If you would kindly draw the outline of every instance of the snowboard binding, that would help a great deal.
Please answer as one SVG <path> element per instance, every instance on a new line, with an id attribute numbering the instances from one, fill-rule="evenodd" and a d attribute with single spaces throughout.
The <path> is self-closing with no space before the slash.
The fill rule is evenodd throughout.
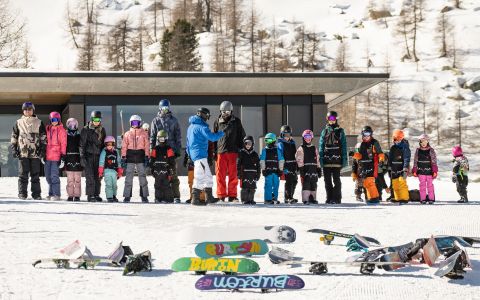
<path id="1" fill-rule="evenodd" d="M 320 241 L 321 241 L 326 245 L 330 245 L 333 240 L 334 240 L 334 236 L 332 235 L 324 235 L 320 237 Z"/>
<path id="2" fill-rule="evenodd" d="M 469 267 L 469 265 L 467 257 L 465 252 L 461 252 L 463 253 L 456 259 L 455 264 L 453 268 L 450 272 L 445 275 L 445 277 L 456 280 L 457 279 L 464 279 L 464 274 L 466 273 L 465 268 Z"/>
<path id="3" fill-rule="evenodd" d="M 369 275 L 373 273 L 375 269 L 375 264 L 363 263 L 360 268 L 360 273 L 365 275 Z"/>
<path id="4" fill-rule="evenodd" d="M 151 255 L 150 251 L 146 251 L 135 255 L 128 255 L 126 265 L 124 270 L 123 275 L 127 275 L 131 273 L 136 274 L 134 273 L 145 271 L 152 271 Z"/>
<path id="5" fill-rule="evenodd" d="M 327 263 L 312 263 L 310 268 L 309 271 L 315 275 L 319 275 L 328 273 L 328 270 Z"/>

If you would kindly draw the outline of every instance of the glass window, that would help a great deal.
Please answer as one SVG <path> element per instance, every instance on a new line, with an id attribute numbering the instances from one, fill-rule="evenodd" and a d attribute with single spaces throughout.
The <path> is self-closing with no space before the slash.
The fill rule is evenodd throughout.
<path id="1" fill-rule="evenodd" d="M 241 106 L 241 116 L 242 124 L 247 135 L 253 136 L 256 145 L 258 146 L 260 145 L 259 141 L 259 137 L 264 136 L 265 133 L 264 128 L 264 107 L 255 106 Z"/>
<path id="2" fill-rule="evenodd" d="M 294 136 L 300 136 L 305 129 L 312 129 L 311 114 L 311 105 L 287 105 L 287 124 L 291 126 Z"/>
<path id="3" fill-rule="evenodd" d="M 112 123 L 112 107 L 110 106 L 86 106 L 86 112 L 85 116 L 86 120 L 85 119 L 85 124 L 90 121 L 90 116 L 92 111 L 97 110 L 101 112 L 102 114 L 102 125 L 105 129 L 107 135 L 113 135 L 112 128 L 113 130 Z M 81 127 L 81 125 L 78 126 Z"/>

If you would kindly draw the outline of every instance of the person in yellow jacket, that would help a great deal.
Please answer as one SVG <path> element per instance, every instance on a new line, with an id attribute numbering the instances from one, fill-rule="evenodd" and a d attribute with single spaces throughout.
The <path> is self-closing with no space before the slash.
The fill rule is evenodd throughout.
<path id="1" fill-rule="evenodd" d="M 363 179 L 363 187 L 365 188 L 367 197 L 367 204 L 378 204 L 380 200 L 379 194 L 375 183 L 375 179 L 378 175 L 378 166 L 384 162 L 384 155 L 379 143 L 376 139 L 373 138 L 373 129 L 369 126 L 365 126 L 362 131 L 362 141 L 359 147 L 358 152 L 354 153 L 353 158 L 358 161 L 359 170 L 358 174 L 353 173 L 352 175 L 354 179 L 360 178 Z"/>
<path id="2" fill-rule="evenodd" d="M 407 178 L 409 174 L 410 166 L 411 153 L 408 141 L 404 138 L 404 134 L 403 130 L 395 129 L 392 136 L 393 140 L 393 144 L 390 149 L 389 156 L 389 163 L 391 170 L 392 185 L 394 192 L 394 199 L 392 199 L 392 202 L 397 202 L 401 204 L 408 203 L 409 199 L 409 192 L 407 184 Z"/>

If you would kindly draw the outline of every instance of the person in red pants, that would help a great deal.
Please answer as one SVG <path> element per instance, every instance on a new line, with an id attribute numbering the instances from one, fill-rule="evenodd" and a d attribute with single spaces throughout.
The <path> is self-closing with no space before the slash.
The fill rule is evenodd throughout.
<path id="1" fill-rule="evenodd" d="M 238 202 L 237 193 L 238 178 L 237 175 L 237 167 L 236 165 L 239 151 L 243 146 L 243 139 L 246 135 L 240 119 L 233 115 L 233 106 L 231 102 L 227 101 L 223 101 L 220 106 L 220 115 L 214 124 L 214 132 L 223 131 L 225 134 L 215 145 L 217 193 L 217 197 L 224 202 L 227 197 L 229 202 Z M 228 190 L 227 187 L 226 178 L 228 175 Z"/>

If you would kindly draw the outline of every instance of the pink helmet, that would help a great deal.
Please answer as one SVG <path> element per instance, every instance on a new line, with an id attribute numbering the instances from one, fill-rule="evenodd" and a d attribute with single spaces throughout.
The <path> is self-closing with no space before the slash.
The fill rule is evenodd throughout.
<path id="1" fill-rule="evenodd" d="M 306 130 L 304 130 L 304 132 L 302 134 L 303 139 L 308 143 L 312 142 L 311 141 L 314 137 L 314 135 L 312 131 L 308 129 Z"/>
<path id="2" fill-rule="evenodd" d="M 112 136 L 106 136 L 106 138 L 104 140 L 104 144 L 109 143 L 116 143 L 115 138 Z"/>
<path id="3" fill-rule="evenodd" d="M 73 130 L 78 129 L 78 123 L 77 119 L 73 118 L 69 118 L 66 123 L 68 129 L 69 129 Z"/>
<path id="4" fill-rule="evenodd" d="M 455 157 L 461 156 L 463 155 L 463 151 L 460 145 L 457 145 L 452 148 L 452 155 Z"/>
<path id="5" fill-rule="evenodd" d="M 427 134 L 424 134 L 420 135 L 418 139 L 420 143 L 422 140 L 426 140 L 428 143 L 430 140 L 430 139 L 428 135 Z"/>
<path id="6" fill-rule="evenodd" d="M 60 122 L 61 121 L 61 117 L 60 113 L 59 113 L 55 111 L 53 113 L 52 111 L 49 115 L 49 118 L 50 120 L 55 119 L 57 119 L 57 122 Z"/>

